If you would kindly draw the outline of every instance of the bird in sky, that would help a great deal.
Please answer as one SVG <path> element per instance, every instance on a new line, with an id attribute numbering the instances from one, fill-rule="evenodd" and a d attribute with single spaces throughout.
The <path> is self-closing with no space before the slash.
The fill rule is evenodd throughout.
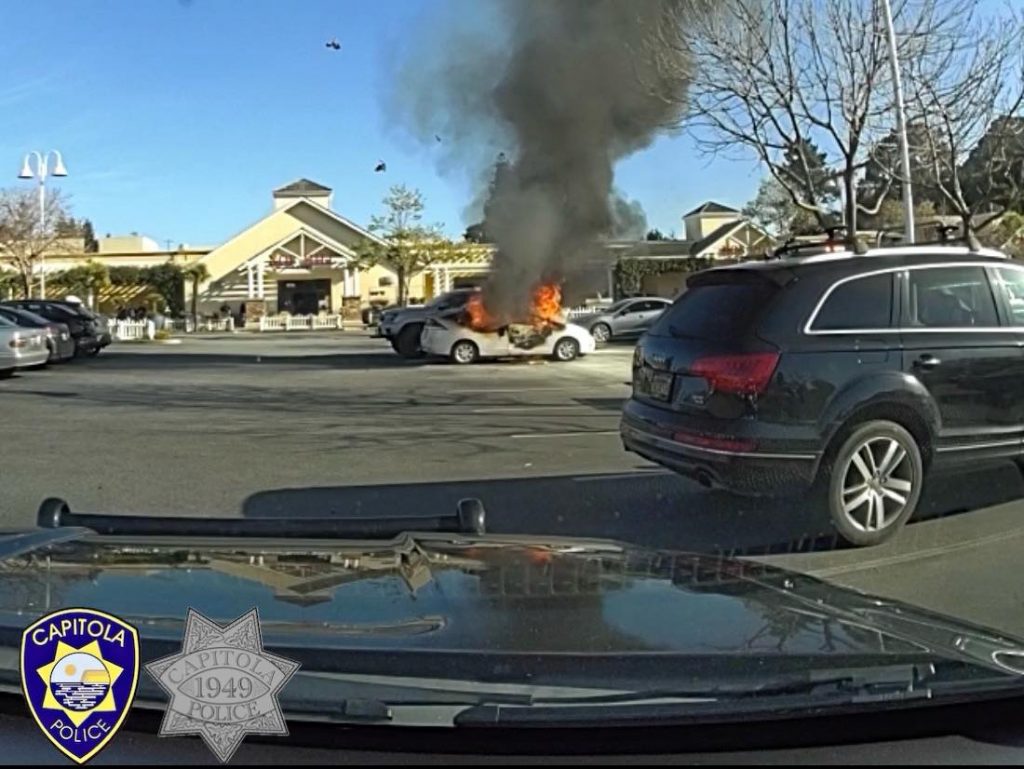
<path id="1" fill-rule="evenodd" d="M 336 38 L 333 38 L 325 44 L 325 47 L 332 49 L 336 51 L 341 49 L 341 45 Z"/>
<path id="2" fill-rule="evenodd" d="M 375 172 L 382 172 L 386 171 L 386 163 L 382 160 L 377 163 L 374 169 Z"/>
<path id="3" fill-rule="evenodd" d="M 439 135 L 435 134 L 435 139 L 439 144 L 442 140 L 441 137 Z"/>

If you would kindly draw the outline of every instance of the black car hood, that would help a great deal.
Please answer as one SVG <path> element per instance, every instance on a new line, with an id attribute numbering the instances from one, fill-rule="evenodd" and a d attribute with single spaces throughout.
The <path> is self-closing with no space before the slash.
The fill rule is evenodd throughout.
<path id="1" fill-rule="evenodd" d="M 0 649 L 20 636 L 20 630 L 40 616 L 64 607 L 93 607 L 113 614 L 139 627 L 145 656 L 147 642 L 180 642 L 185 614 L 190 607 L 219 622 L 232 620 L 256 606 L 268 647 L 519 655 L 660 655 L 836 658 L 854 655 L 928 654 L 1004 668 L 1022 644 L 988 630 L 749 561 L 647 550 L 609 541 L 439 534 L 404 536 L 389 542 L 153 539 L 68 534 L 67 541 L 38 546 L 22 537 L 18 553 L 6 540 L 8 556 L 0 559 Z"/>

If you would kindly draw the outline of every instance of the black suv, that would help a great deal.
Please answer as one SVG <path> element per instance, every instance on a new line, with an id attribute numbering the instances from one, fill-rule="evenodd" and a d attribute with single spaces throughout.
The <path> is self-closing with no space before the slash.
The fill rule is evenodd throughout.
<path id="1" fill-rule="evenodd" d="M 783 494 L 820 488 L 836 530 L 853 545 L 877 544 L 895 533 L 911 516 L 920 497 L 925 472 L 933 467 L 1024 455 L 1024 265 L 1011 262 L 997 252 L 947 246 L 870 249 L 866 254 L 838 253 L 739 264 L 698 273 L 688 280 L 688 290 L 669 308 L 636 347 L 633 365 L 633 394 L 624 409 L 620 431 L 625 448 L 703 483 L 747 494 Z"/>

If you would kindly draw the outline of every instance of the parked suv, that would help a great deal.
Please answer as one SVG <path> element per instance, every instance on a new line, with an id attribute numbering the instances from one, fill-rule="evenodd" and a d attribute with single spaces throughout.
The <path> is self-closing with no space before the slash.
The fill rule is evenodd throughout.
<path id="1" fill-rule="evenodd" d="M 426 321 L 454 309 L 464 307 L 471 297 L 480 292 L 478 288 L 455 289 L 440 295 L 424 305 L 387 310 L 382 313 L 379 322 L 377 336 L 387 338 L 396 352 L 405 357 L 414 357 L 420 354 L 420 336 Z"/>
<path id="2" fill-rule="evenodd" d="M 1005 457 L 1021 460 L 1024 443 L 1024 302 L 1024 268 L 995 252 L 948 246 L 873 249 L 864 254 L 836 253 L 743 264 L 700 272 L 689 279 L 687 290 L 640 341 L 633 356 L 633 393 L 622 414 L 621 435 L 625 448 L 701 482 L 748 494 L 778 494 L 812 489 L 822 494 L 835 529 L 852 544 L 871 545 L 891 537 L 914 513 L 928 469 Z"/>

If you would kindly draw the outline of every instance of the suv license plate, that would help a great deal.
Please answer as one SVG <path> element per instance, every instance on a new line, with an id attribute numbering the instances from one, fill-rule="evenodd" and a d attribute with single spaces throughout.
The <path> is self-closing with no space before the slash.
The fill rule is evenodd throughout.
<path id="1" fill-rule="evenodd" d="M 647 367 L 636 370 L 634 388 L 637 393 L 657 400 L 668 401 L 670 397 L 673 379 L 673 375 L 669 372 L 656 371 Z"/>

